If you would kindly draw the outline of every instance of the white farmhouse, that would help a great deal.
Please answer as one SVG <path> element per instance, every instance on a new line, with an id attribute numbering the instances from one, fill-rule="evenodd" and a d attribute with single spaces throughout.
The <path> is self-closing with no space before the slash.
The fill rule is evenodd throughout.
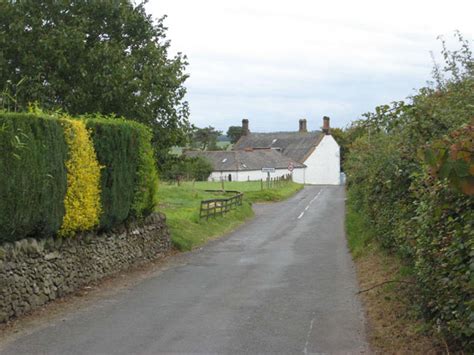
<path id="1" fill-rule="evenodd" d="M 264 149 L 277 151 L 287 158 L 304 165 L 305 167 L 301 172 L 293 173 L 293 181 L 305 184 L 315 184 L 340 185 L 340 147 L 330 133 L 329 117 L 323 117 L 323 131 L 319 131 L 307 132 L 307 123 L 305 119 L 299 120 L 299 130 L 295 132 L 255 133 L 250 133 L 248 120 L 242 120 L 243 135 L 235 145 L 233 149 L 237 151 L 251 150 L 256 151 Z"/>
<path id="2" fill-rule="evenodd" d="M 218 181 L 222 180 L 231 181 L 255 181 L 267 178 L 267 172 L 262 172 L 262 168 L 273 168 L 276 170 L 271 173 L 271 178 L 281 177 L 290 174 L 288 167 L 291 167 L 293 171 L 293 178 L 297 176 L 302 179 L 304 175 L 305 165 L 295 161 L 282 154 L 276 150 L 270 149 L 260 149 L 256 150 L 248 149 L 239 151 L 189 151 L 185 152 L 186 156 L 193 157 L 203 157 L 210 161 L 213 167 L 213 171 L 207 180 L 212 181 Z"/>

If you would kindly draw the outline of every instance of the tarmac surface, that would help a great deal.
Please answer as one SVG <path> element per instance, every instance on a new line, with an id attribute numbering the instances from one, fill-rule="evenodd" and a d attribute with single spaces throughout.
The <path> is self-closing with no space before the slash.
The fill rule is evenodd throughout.
<path id="1" fill-rule="evenodd" d="M 317 353 L 369 353 L 365 332 L 365 320 L 357 294 L 358 290 L 353 262 L 347 248 L 344 229 L 345 194 L 343 186 L 308 186 L 292 198 L 280 203 L 254 205 L 256 217 L 238 230 L 195 251 L 172 257 L 165 269 L 150 276 L 130 288 L 98 300 L 93 304 L 70 311 L 67 316 L 27 332 L 0 347 L 0 354 L 146 354 L 169 353 L 235 353 L 244 354 L 269 353 L 302 354 Z"/>

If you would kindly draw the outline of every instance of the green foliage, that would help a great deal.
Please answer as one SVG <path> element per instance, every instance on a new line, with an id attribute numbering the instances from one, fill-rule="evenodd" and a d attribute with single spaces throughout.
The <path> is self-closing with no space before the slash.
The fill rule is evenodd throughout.
<path id="1" fill-rule="evenodd" d="M 154 209 L 157 203 L 156 196 L 158 185 L 158 177 L 153 150 L 151 143 L 152 139 L 152 132 L 147 128 L 139 124 L 132 123 L 136 129 L 138 134 L 138 155 L 137 178 L 135 186 L 134 197 L 132 205 L 132 213 L 135 218 L 142 218 L 148 216 Z"/>
<path id="2" fill-rule="evenodd" d="M 474 118 L 472 123 L 462 127 L 443 139 L 436 141 L 423 150 L 425 163 L 429 165 L 431 174 L 436 177 L 447 179 L 452 187 L 469 195 L 474 195 Z"/>
<path id="3" fill-rule="evenodd" d="M 347 132 L 342 129 L 338 128 L 331 128 L 330 132 L 333 137 L 336 141 L 340 147 L 340 157 L 341 171 L 344 171 L 344 168 L 345 158 L 348 151 L 348 139 L 346 133 Z"/>
<path id="4" fill-rule="evenodd" d="M 217 150 L 217 141 L 218 137 L 223 133 L 210 126 L 203 128 L 195 128 L 192 134 L 192 147 L 201 149 L 202 150 Z"/>
<path id="5" fill-rule="evenodd" d="M 472 120 L 474 116 L 474 92 L 473 61 L 468 43 L 458 34 L 462 50 L 449 52 L 443 44 L 443 56 L 446 61 L 444 69 L 435 68 L 436 87 L 423 88 L 406 102 L 397 102 L 377 107 L 373 113 L 364 114 L 365 119 L 357 121 L 345 132 L 350 145 L 345 164 L 351 207 L 364 216 L 380 244 L 402 256 L 414 269 L 414 276 L 418 282 L 417 307 L 436 330 L 440 331 L 454 349 L 473 350 L 474 312 L 472 274 L 472 261 L 474 256 L 473 233 L 473 203 L 470 186 L 473 177 Z"/>
<path id="6" fill-rule="evenodd" d="M 67 182 L 65 163 L 67 159 L 68 150 L 62 128 L 58 121 L 46 116 L 39 116 L 28 114 L 11 114 L 1 113 L 0 119 L 0 242 L 10 242 L 34 235 L 38 238 L 55 234 L 61 226 L 64 215 L 64 197 L 66 192 Z"/>
<path id="7" fill-rule="evenodd" d="M 239 140 L 242 135 L 243 131 L 241 126 L 230 126 L 226 134 L 230 139 L 231 143 L 234 144 Z"/>
<path id="8" fill-rule="evenodd" d="M 136 122 L 98 116 L 90 117 L 84 121 L 60 117 L 52 117 L 42 114 L 10 114 L 0 113 L 0 120 L 0 223 L 0 242 L 13 241 L 30 236 L 37 238 L 59 234 L 68 235 L 79 230 L 90 230 L 97 224 L 101 211 L 100 228 L 108 229 L 130 218 L 143 218 L 153 211 L 156 204 L 157 175 L 151 143 L 151 131 L 146 127 Z"/>
<path id="9" fill-rule="evenodd" d="M 74 116 L 87 113 L 116 114 L 145 124 L 153 128 L 153 146 L 159 152 L 167 151 L 171 146 L 185 142 L 189 128 L 188 118 L 189 114 L 188 105 L 184 98 L 186 90 L 183 85 L 188 76 L 185 72 L 187 58 L 180 53 L 170 59 L 168 52 L 170 43 L 166 36 L 164 17 L 155 21 L 151 16 L 146 14 L 144 2 L 136 2 L 129 0 L 105 1 L 0 1 L 0 90 L 2 94 L 1 107 L 12 110 L 25 110 L 29 102 L 37 101 L 46 109 L 60 109 Z"/>
<path id="10" fill-rule="evenodd" d="M 356 258 L 368 252 L 373 241 L 375 235 L 368 216 L 355 207 L 353 203 L 358 201 L 357 199 L 352 197 L 352 189 L 347 200 L 346 227 L 348 246 L 353 256 Z"/>
<path id="11" fill-rule="evenodd" d="M 108 229 L 123 222 L 130 217 L 141 217 L 150 213 L 154 209 L 157 184 L 157 176 L 150 144 L 150 132 L 143 126 L 137 123 L 117 118 L 106 118 L 97 116 L 86 120 L 87 126 L 90 130 L 99 162 L 103 167 L 101 178 L 101 199 L 103 212 L 100 223 L 101 228 Z"/>
<path id="12" fill-rule="evenodd" d="M 453 191 L 448 185 L 446 180 L 439 180 L 426 173 L 419 177 L 413 192 L 416 196 L 416 210 L 408 229 L 414 236 L 413 243 L 415 272 L 419 286 L 419 300 L 423 314 L 437 325 L 439 331 L 454 343 L 468 351 L 474 349 L 474 301 L 473 263 L 474 259 L 474 199 L 460 192 Z"/>
<path id="13" fill-rule="evenodd" d="M 162 165 L 161 170 L 162 171 L 161 175 L 164 180 L 172 181 L 177 180 L 191 180 L 206 181 L 213 170 L 212 164 L 207 159 L 200 157 L 191 157 L 181 156 L 179 157 L 171 157 Z"/>

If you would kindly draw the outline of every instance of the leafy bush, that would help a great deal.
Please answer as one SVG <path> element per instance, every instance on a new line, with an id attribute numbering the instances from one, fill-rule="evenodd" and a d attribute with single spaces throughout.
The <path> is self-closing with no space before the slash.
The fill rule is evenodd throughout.
<path id="1" fill-rule="evenodd" d="M 61 226 L 65 212 L 64 201 L 67 185 L 66 162 L 68 149 L 61 126 L 58 121 L 44 115 L 40 116 L 28 114 L 14 114 L 0 113 L 0 242 L 10 242 L 30 236 L 40 237 L 55 234 Z"/>
<path id="2" fill-rule="evenodd" d="M 474 325 L 474 286 L 472 278 L 474 255 L 474 199 L 454 190 L 449 187 L 447 180 L 439 180 L 426 173 L 420 177 L 419 183 L 414 192 L 417 197 L 417 206 L 410 229 L 414 236 L 414 265 L 419 287 L 419 298 L 422 311 L 425 317 L 432 320 L 442 334 L 466 349 L 473 349 Z"/>
<path id="3" fill-rule="evenodd" d="M 189 180 L 206 181 L 213 170 L 213 166 L 207 159 L 200 157 L 188 157 L 182 156 L 180 157 L 170 157 L 162 167 L 162 178 L 169 181 L 180 179 Z"/>
<path id="4" fill-rule="evenodd" d="M 412 268 L 418 282 L 413 294 L 417 308 L 434 329 L 442 334 L 454 350 L 474 351 L 474 291 L 473 278 L 474 242 L 473 221 L 474 161 L 472 120 L 474 116 L 474 67 L 469 45 L 458 35 L 462 43 L 461 51 L 449 52 L 444 46 L 443 53 L 447 66 L 444 70 L 450 75 L 445 79 L 439 70 L 435 70 L 436 87 L 423 88 L 407 102 L 398 102 L 377 107 L 373 113 L 365 114 L 365 119 L 356 122 L 348 130 L 346 137 L 356 137 L 350 146 L 345 165 L 351 206 L 364 215 L 381 245 L 401 255 Z"/>
<path id="5" fill-rule="evenodd" d="M 64 128 L 64 135 L 69 148 L 68 159 L 66 163 L 67 173 L 67 191 L 64 200 L 65 214 L 60 231 L 60 235 L 70 235 L 77 231 L 85 230 L 89 230 L 98 224 L 101 210 L 100 203 L 100 192 L 99 188 L 100 178 L 100 167 L 89 134 L 83 121 L 75 120 L 62 120 L 61 122 Z"/>

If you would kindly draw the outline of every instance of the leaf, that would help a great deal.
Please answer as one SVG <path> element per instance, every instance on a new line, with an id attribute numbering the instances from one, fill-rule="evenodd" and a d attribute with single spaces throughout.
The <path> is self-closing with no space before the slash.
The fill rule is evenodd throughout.
<path id="1" fill-rule="evenodd" d="M 450 174 L 453 169 L 453 164 L 451 161 L 447 161 L 443 164 L 442 164 L 440 168 L 438 173 L 440 178 L 448 178 Z"/>
<path id="2" fill-rule="evenodd" d="M 469 170 L 469 166 L 467 162 L 463 160 L 457 160 L 452 163 L 454 169 L 457 176 L 461 178 L 468 177 L 470 174 Z"/>
<path id="3" fill-rule="evenodd" d="M 424 152 L 424 159 L 427 164 L 433 167 L 436 166 L 436 157 L 434 152 L 431 148 L 427 148 Z"/>

